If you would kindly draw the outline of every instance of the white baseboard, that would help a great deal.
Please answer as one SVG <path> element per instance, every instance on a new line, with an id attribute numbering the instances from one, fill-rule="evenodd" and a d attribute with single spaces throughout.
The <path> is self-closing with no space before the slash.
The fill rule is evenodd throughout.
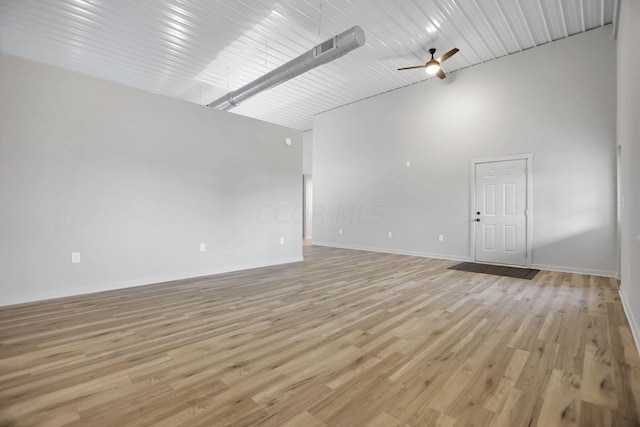
<path id="1" fill-rule="evenodd" d="M 596 270 L 570 267 L 549 265 L 537 264 L 532 264 L 530 268 L 535 268 L 535 269 L 568 273 L 572 273 L 605 277 L 616 277 L 617 273 L 616 271 Z"/>
<path id="2" fill-rule="evenodd" d="M 11 305 L 52 299 L 93 293 L 139 286 L 143 286 L 178 280 L 188 279 L 225 273 L 252 269 L 304 261 L 302 257 L 293 257 L 291 258 L 279 259 L 246 264 L 221 267 L 209 270 L 191 272 L 168 275 L 134 279 L 125 281 L 97 284 L 80 287 L 53 290 L 12 295 L 3 295 L 0 299 L 0 307 Z"/>
<path id="3" fill-rule="evenodd" d="M 433 253 L 401 250 L 397 249 L 381 248 L 356 245 L 348 245 L 324 242 L 313 241 L 312 244 L 318 246 L 333 247 L 337 248 L 359 250 L 384 253 L 397 254 L 432 258 L 439 259 L 461 261 L 473 262 L 470 257 L 465 257 L 454 255 Z M 530 268 L 568 273 L 572 273 L 608 277 L 616 277 L 617 273 L 613 271 L 597 270 L 578 268 L 559 266 L 536 264 L 532 264 Z"/>
<path id="4" fill-rule="evenodd" d="M 619 293 L 623 308 L 630 326 L 631 332 L 634 339 L 635 344 L 639 354 L 640 354 L 640 328 L 637 321 L 631 308 L 630 302 L 629 302 L 625 292 L 626 287 L 622 286 L 620 289 Z"/>
<path id="5" fill-rule="evenodd" d="M 455 255 L 439 254 L 423 252 L 399 250 L 399 249 L 380 248 L 355 245 L 346 245 L 331 243 L 313 241 L 312 244 L 316 246 L 332 247 L 346 249 L 366 251 L 392 254 L 405 255 L 438 259 L 458 261 L 470 261 L 470 257 L 463 257 Z"/>

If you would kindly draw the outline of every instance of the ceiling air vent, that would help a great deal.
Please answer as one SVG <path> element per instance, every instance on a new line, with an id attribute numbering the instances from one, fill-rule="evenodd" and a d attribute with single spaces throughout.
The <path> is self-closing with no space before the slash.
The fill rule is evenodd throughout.
<path id="1" fill-rule="evenodd" d="M 333 37 L 318 45 L 314 48 L 314 56 L 316 57 L 324 54 L 327 52 L 332 50 L 336 48 L 336 41 L 337 37 Z"/>

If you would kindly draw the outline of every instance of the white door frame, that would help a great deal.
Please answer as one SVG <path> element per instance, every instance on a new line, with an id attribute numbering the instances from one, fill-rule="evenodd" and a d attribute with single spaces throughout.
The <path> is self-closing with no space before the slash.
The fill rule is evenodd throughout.
<path id="1" fill-rule="evenodd" d="M 312 239 L 313 215 L 312 210 L 313 212 L 312 175 L 310 174 L 303 174 L 303 205 L 302 212 L 303 212 L 302 219 L 303 217 L 302 226 L 302 235 L 304 240 Z"/>
<path id="2" fill-rule="evenodd" d="M 533 185 L 533 165 L 534 153 L 525 153 L 521 154 L 471 159 L 471 200 L 470 225 L 470 252 L 472 261 L 476 263 L 476 224 L 475 220 L 476 204 L 476 164 L 504 161 L 517 160 L 526 160 L 526 176 L 527 180 L 526 187 L 526 201 L 527 205 L 526 210 L 526 266 L 531 268 L 532 262 L 532 227 L 533 217 L 532 213 L 533 199 L 533 195 L 532 191 Z"/>

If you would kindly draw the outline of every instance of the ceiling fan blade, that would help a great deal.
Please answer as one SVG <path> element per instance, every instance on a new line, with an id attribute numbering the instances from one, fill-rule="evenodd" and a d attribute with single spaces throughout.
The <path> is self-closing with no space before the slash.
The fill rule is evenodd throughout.
<path id="1" fill-rule="evenodd" d="M 439 69 L 436 73 L 436 74 L 440 79 L 444 79 L 446 76 L 444 72 L 443 73 L 442 69 Z"/>
<path id="2" fill-rule="evenodd" d="M 437 59 L 438 62 L 441 63 L 443 62 L 452 56 L 460 50 L 458 48 L 454 48 Z"/>
<path id="3" fill-rule="evenodd" d="M 427 65 L 422 64 L 424 65 L 413 66 L 401 68 L 398 68 L 398 71 L 402 70 L 415 69 L 419 68 L 423 68 Z"/>

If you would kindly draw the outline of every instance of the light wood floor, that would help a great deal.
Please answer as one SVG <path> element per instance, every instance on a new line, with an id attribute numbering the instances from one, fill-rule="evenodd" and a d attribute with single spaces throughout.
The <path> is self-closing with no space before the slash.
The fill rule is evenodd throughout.
<path id="1" fill-rule="evenodd" d="M 0 426 L 57 425 L 122 426 L 145 425 L 174 426 L 489 426 L 639 426 L 640 362 L 613 279 L 571 274 L 542 272 L 532 281 L 446 270 L 451 261 L 305 246 L 305 262 L 190 280 L 0 308 Z"/>

